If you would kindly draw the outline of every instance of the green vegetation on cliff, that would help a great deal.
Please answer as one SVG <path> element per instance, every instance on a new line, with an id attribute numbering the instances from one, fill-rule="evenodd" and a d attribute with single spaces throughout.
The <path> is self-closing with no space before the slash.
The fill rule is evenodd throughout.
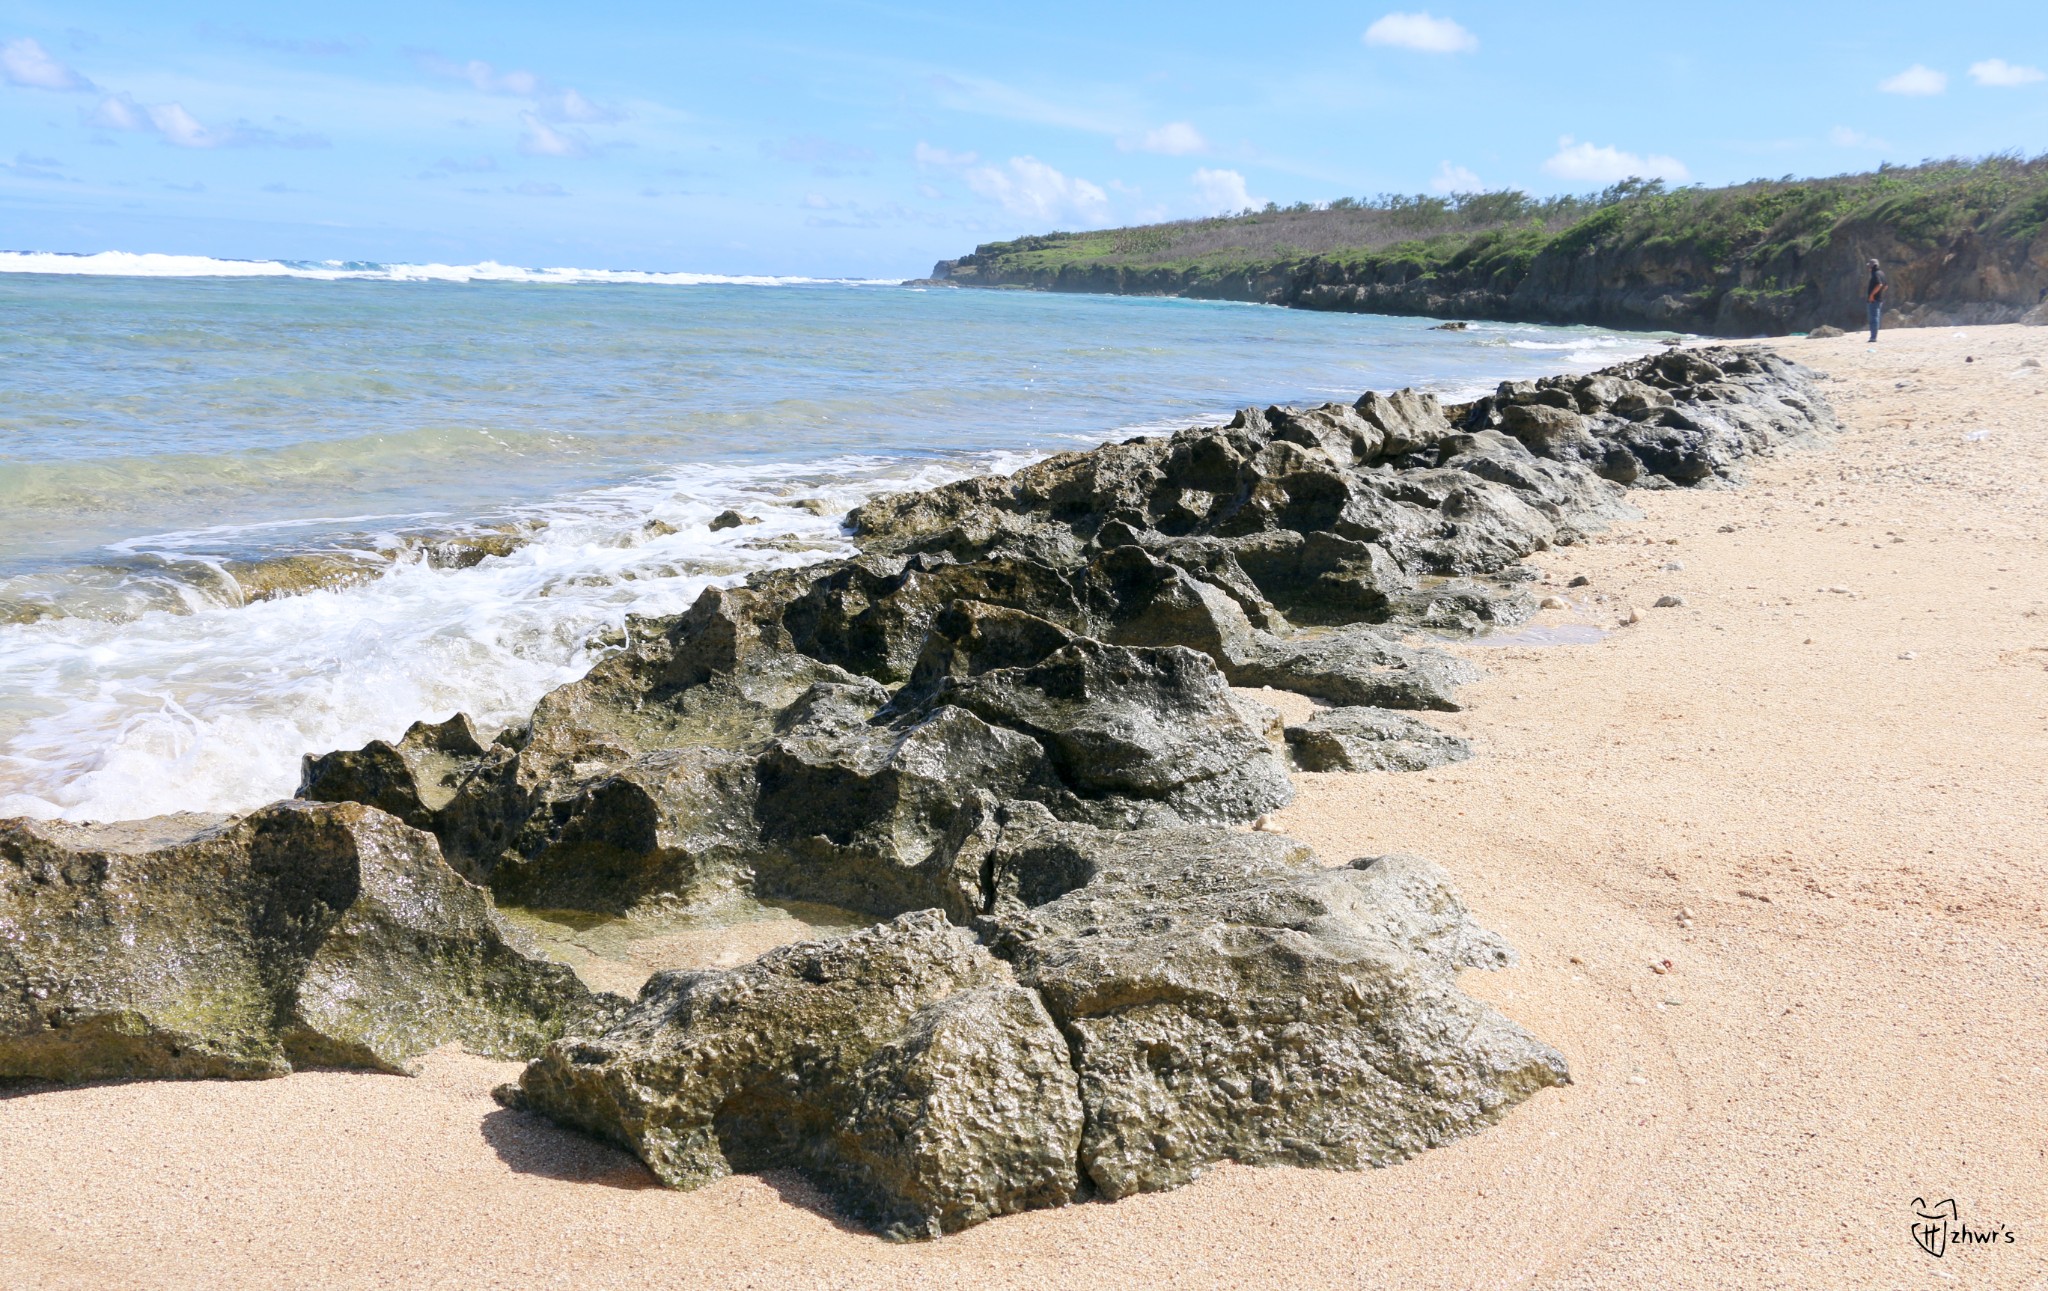
<path id="1" fill-rule="evenodd" d="M 2029 311 L 2048 284 L 2048 158 L 1950 160 L 1819 179 L 1760 180 L 1722 188 L 1667 189 L 1656 181 L 1628 180 L 1593 196 L 1539 200 L 1518 192 L 1349 199 L 1156 225 L 1035 236 L 987 245 L 934 271 L 961 284 L 1188 295 L 1333 309 L 1684 328 L 1724 333 L 1792 330 L 1858 313 L 1863 262 L 1870 255 L 1885 260 L 1901 322 L 2007 321 Z"/>

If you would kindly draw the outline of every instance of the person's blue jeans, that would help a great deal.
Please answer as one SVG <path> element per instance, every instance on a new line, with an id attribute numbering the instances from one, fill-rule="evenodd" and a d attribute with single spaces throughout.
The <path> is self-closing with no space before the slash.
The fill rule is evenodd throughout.
<path id="1" fill-rule="evenodd" d="M 1872 300 L 1868 302 L 1868 324 L 1870 332 L 1870 341 L 1874 342 L 1878 336 L 1882 306 L 1881 301 Z"/>

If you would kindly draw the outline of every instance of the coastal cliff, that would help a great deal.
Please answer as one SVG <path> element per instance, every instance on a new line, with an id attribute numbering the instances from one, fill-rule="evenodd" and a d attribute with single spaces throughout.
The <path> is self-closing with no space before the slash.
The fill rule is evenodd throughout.
<path id="1" fill-rule="evenodd" d="M 1309 309 L 1684 331 L 1717 336 L 1766 335 L 1861 324 L 1865 261 L 1880 258 L 1890 281 L 1888 323 L 1903 327 L 2048 319 L 2048 158 L 1940 163 L 1817 180 L 1759 181 L 1727 188 L 1666 191 L 1657 182 L 1625 181 L 1594 197 L 1536 201 L 1518 192 L 1337 202 L 1135 228 L 1044 235 L 981 245 L 970 255 L 937 263 L 931 277 L 957 285 L 1246 301 Z"/>

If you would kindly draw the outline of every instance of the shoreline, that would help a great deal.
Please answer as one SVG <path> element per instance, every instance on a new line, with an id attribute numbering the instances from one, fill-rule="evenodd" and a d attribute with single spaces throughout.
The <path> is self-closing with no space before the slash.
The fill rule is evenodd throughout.
<path id="1" fill-rule="evenodd" d="M 1984 694 L 1966 712 L 1975 730 L 2015 732 L 2022 748 L 2041 742 L 2012 698 L 2028 652 L 2022 607 L 1997 597 L 1996 629 L 1973 600 L 1962 619 L 1976 633 L 1946 643 L 1899 637 L 1899 651 L 1871 618 L 1886 599 L 1841 563 L 1878 557 L 1909 565 L 1939 542 L 1893 544 L 1854 499 L 1890 487 L 1888 479 L 1856 481 L 1847 516 L 1831 488 L 1827 514 L 1849 525 L 1822 525 L 1820 540 L 1808 538 L 1805 521 L 1817 508 L 1798 511 L 1758 489 L 1812 492 L 1829 466 L 1840 466 L 1843 440 L 1814 453 L 1783 454 L 1750 467 L 1759 481 L 1746 490 L 1636 494 L 1631 500 L 1651 515 L 1621 530 L 1659 535 L 1655 545 L 1597 540 L 1534 558 L 1560 583 L 1576 572 L 1620 606 L 1668 587 L 1689 604 L 1650 613 L 1594 647 L 1487 651 L 1488 680 L 1472 684 L 1463 714 L 1437 715 L 1441 723 L 1480 742 L 1480 756 L 1457 767 L 1402 775 L 1297 775 L 1298 799 L 1273 822 L 1334 860 L 1366 851 L 1417 850 L 1444 862 L 1482 922 L 1506 934 L 1524 952 L 1524 967 L 1459 983 L 1560 1045 L 1572 1059 L 1576 1085 L 1538 1097 L 1502 1124 L 1398 1167 L 1359 1175 L 1219 1167 L 1190 1188 L 1101 1204 L 1015 1216 L 923 1248 L 880 1248 L 804 1208 L 804 1191 L 785 1182 L 734 1179 L 697 1193 L 618 1193 L 561 1182 L 564 1172 L 615 1178 L 617 1160 L 539 1131 L 524 1135 L 553 1165 L 554 1177 L 521 1175 L 501 1129 L 495 1154 L 474 1138 L 478 1121 L 505 1116 L 480 1101 L 505 1066 L 456 1057 L 435 1060 L 429 1075 L 406 1086 L 387 1078 L 310 1073 L 256 1086 L 109 1086 L 0 1100 L 8 1136 L 54 1134 L 75 1150 L 50 1156 L 38 1171 L 38 1197 L 132 1195 L 144 1205 L 158 1180 L 69 1173 L 67 1163 L 97 1160 L 74 1149 L 107 1128 L 147 1114 L 146 1138 L 187 1152 L 244 1152 L 313 1129 L 312 1105 L 340 1106 L 363 1128 L 361 1148 L 329 1172 L 319 1150 L 284 1160 L 229 1155 L 232 1172 L 283 1169 L 289 1196 L 321 1177 L 341 1177 L 354 1215 L 396 1216 L 384 1206 L 439 1161 L 466 1161 L 461 1186 L 476 1196 L 516 1196 L 523 1188 L 575 1206 L 577 1230 L 616 1235 L 604 1256 L 643 1282 L 685 1240 L 700 1251 L 700 1266 L 665 1284 L 716 1282 L 722 1260 L 771 1282 L 778 1273 L 813 1281 L 884 1284 L 917 1278 L 938 1258 L 996 1285 L 1051 1281 L 1084 1257 L 1099 1277 L 1175 1277 L 1199 1286 L 1261 1277 L 1377 1278 L 1396 1285 L 1473 1285 L 1525 1280 L 1548 1268 L 1559 1285 L 1618 1285 L 1707 1259 L 1720 1269 L 1719 1284 L 1783 1281 L 1784 1264 L 1734 1262 L 1747 1243 L 1738 1196 L 1777 1195 L 1795 1236 L 1811 1231 L 1844 1248 L 1824 1266 L 1844 1283 L 1882 1280 L 1922 1269 L 1889 1208 L 1922 1188 L 1936 1188 L 1943 1159 L 1921 1164 L 1931 1178 L 1896 1159 L 1898 1199 L 1860 1193 L 1832 1199 L 1866 1222 L 1849 1239 L 1836 1238 L 1826 1177 L 1815 1181 L 1811 1162 L 1789 1176 L 1770 1174 L 1802 1151 L 1761 1149 L 1755 1131 L 1734 1137 L 1739 1156 L 1717 1138 L 1716 1106 L 1702 1088 L 1748 1091 L 1757 1077 L 1717 1047 L 1747 1056 L 1772 1028 L 1811 1021 L 1788 1011 L 1832 1002 L 1827 1039 L 1762 1094 L 1772 1111 L 1765 1138 L 1820 1126 L 1829 1152 L 1874 1147 L 1895 1155 L 1898 1147 L 1814 1114 L 1817 1069 L 1829 1047 L 1890 1056 L 1886 1079 L 1924 1090 L 1905 1113 L 1939 1142 L 1951 1117 L 1967 1126 L 1997 1109 L 2014 1125 L 1994 1142 L 1980 1142 L 1971 1156 L 1993 1158 L 1974 1181 L 1977 1193 L 1966 1198 L 1966 1214 L 2024 1225 L 2040 1212 L 2040 1186 L 2010 1173 L 2025 1163 L 2008 1151 L 2040 1125 L 2040 1099 L 2007 1100 L 2008 1081 L 1988 1075 L 1957 1081 L 1970 1033 L 1957 1024 L 1935 1029 L 1949 1061 L 1937 1071 L 1902 1068 L 1883 1016 L 1854 1002 L 1868 992 L 1870 965 L 1898 972 L 1897 949 L 1884 937 L 1843 945 L 1844 933 L 1887 927 L 1883 917 L 1901 901 L 1914 921 L 1937 929 L 1946 910 L 1918 893 L 1927 876 L 1889 879 L 1867 835 L 1943 825 L 1911 813 L 1864 822 L 1802 789 L 1790 803 L 1774 808 L 1772 779 L 1743 764 L 1745 753 L 1783 771 L 1814 775 L 1815 718 L 1846 706 L 1860 715 L 1853 729 L 1889 731 L 1894 707 L 1871 714 L 1867 683 L 1852 701 L 1815 687 L 1834 672 L 1889 678 L 1922 661 L 1946 668 L 1944 652 L 1964 654 Z M 2021 962 L 2039 963 L 2039 901 L 2025 909 L 2028 878 L 2040 877 L 2015 849 L 2040 786 L 2015 783 L 2027 759 L 1975 745 L 1980 814 L 1973 827 L 1993 864 L 1991 904 L 1978 903 L 1970 921 L 1996 921 L 2009 902 L 2020 922 L 2001 935 L 2022 938 Z M 449 1277 L 464 1260 L 480 1260 L 480 1281 L 517 1281 L 554 1268 L 550 1249 L 522 1252 L 454 1218 L 446 1197 L 411 1249 L 443 1252 Z M 2038 971 L 2031 987 L 2000 962 L 1983 960 L 1975 938 L 1944 934 L 1925 950 L 1961 969 L 1948 982 L 1996 981 L 1992 1005 L 2016 1035 L 2039 1033 Z M 1725 723 L 1733 757 L 1690 752 L 1686 769 L 1737 796 L 1715 796 L 1644 757 L 1689 723 Z M 1767 615 L 1738 602 L 1744 576 L 1760 582 L 1811 566 L 1824 571 L 1798 585 L 1852 586 L 1849 593 L 1797 592 L 1797 605 Z M 1818 810 L 1841 857 L 1802 857 L 1796 867 L 1764 847 L 1773 831 L 1799 837 L 1808 812 Z M 1920 391 L 1886 392 L 1889 376 L 1855 386 L 1854 420 L 1912 408 Z M 1780 988 L 1759 978 L 1752 959 L 1807 965 L 1792 978 L 1804 996 L 1769 1015 L 1754 1005 Z M 10 1200 L 0 1212 L 0 1249 L 13 1253 L 44 1206 Z M 182 1129 L 173 1108 L 216 1100 L 276 1129 L 213 1118 Z M 1945 434 L 1947 445 L 2044 455 L 2040 415 L 2008 446 Z M 1804 721 L 1790 725 L 1743 702 L 1754 700 L 1760 676 L 1796 704 Z M 295 1267 L 324 1244 L 304 1214 L 281 1215 Z M 2042 567 L 2024 528 L 1997 548 L 2011 573 Z M 402 1149 L 390 1134 L 432 1125 L 433 1141 L 452 1158 Z M 48 1285 L 85 1285 L 108 1248 L 81 1230 L 79 1280 Z M 1846 342 L 1790 342 L 1793 357 L 1833 365 Z M 1814 623 L 1839 622 L 1853 630 L 1839 636 L 1816 632 L 1823 664 L 1797 660 Z M 1613 1221 L 1648 1224 L 1661 1240 L 1596 1244 L 1618 1234 Z M 208 1269 L 230 1282 L 259 1267 L 232 1251 Z M 2035 1266 L 2017 1258 L 1979 1266 L 2014 1286 Z M 1727 842 L 1703 847 L 1693 834 L 1734 840 L 1745 857 L 1731 867 L 1718 859 Z M 1861 771 L 1854 742 L 1817 765 Z M 1765 649 L 1729 652 L 1715 628 L 1730 636 L 1741 630 Z M 162 1244 L 178 1235 L 144 1210 L 135 1219 Z M 1910 757 L 1946 756 L 1938 734 L 1903 750 Z M 1908 1003 L 1929 1003 L 1927 971 L 1912 972 Z M 259 1191 L 228 1190 L 236 1214 L 261 1205 Z M 1908 709 L 1946 731 L 1941 700 Z M 1658 814 L 1639 818 L 1636 802 L 1610 784 L 1648 795 Z M 1632 1201 L 1596 1201 L 1605 1182 L 1634 1192 Z M 1968 463 L 1947 468 L 1948 488 L 1968 488 Z M 65 1107 L 21 1121 L 28 1104 L 58 1099 Z M 1677 963 L 1670 975 L 1636 967 L 1657 955 Z M 1826 942 L 1823 958 L 1799 958 L 1802 940 Z M 443 1226 L 464 1238 L 453 1249 L 428 1237 Z M 1848 900 L 1855 908 L 1846 921 L 1833 917 L 1826 902 Z M 1945 674 L 1908 683 L 1938 696 Z M 1674 899 L 1693 912 L 1693 928 L 1677 927 Z M 1455 1271 L 1441 1267 L 1447 1244 L 1466 1260 Z M 2023 344 L 2028 334 L 2005 328 L 1995 344 Z M 1867 1103 L 1885 1092 L 1856 1081 L 1852 1090 Z M 1990 785 L 2005 785 L 2008 800 L 1991 808 Z M 574 1249 L 581 1239 L 565 1230 L 554 1249 Z M 1726 1180 L 1764 1170 L 1765 1184 Z M 1979 367 L 1972 375 L 2003 380 L 2009 373 Z M 1955 600 L 1954 587 L 1938 585 L 1934 600 Z M 1941 515 L 1921 504 L 1923 531 Z M 175 1260 L 161 1264 L 167 1283 L 177 1282 Z M 419 1269 L 418 1284 L 436 1284 L 440 1275 Z M 61 1248 L 34 1247 L 58 1265 Z M 1924 1029 L 1932 1017 L 1915 1009 L 1910 1019 Z M 1687 568 L 1665 572 L 1674 550 Z M 1835 896 L 1807 894 L 1806 878 Z M 1875 433 L 1852 422 L 1860 445 Z M 1856 543 L 1838 542 L 1836 530 L 1853 530 Z M 1887 362 L 1888 350 L 1854 361 Z"/>

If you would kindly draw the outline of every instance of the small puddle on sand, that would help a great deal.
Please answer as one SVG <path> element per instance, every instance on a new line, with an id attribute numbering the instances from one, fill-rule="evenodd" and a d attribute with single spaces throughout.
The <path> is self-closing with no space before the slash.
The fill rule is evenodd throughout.
<path id="1" fill-rule="evenodd" d="M 1535 647 L 1594 644 L 1611 635 L 1609 631 L 1592 625 L 1582 624 L 1563 624 L 1559 625 L 1527 627 L 1513 633 L 1482 636 L 1473 639 L 1468 643 L 1477 646 L 1506 647 Z"/>
<path id="2" fill-rule="evenodd" d="M 587 912 L 498 907 L 509 922 L 532 939 L 546 956 L 571 967 L 589 987 L 633 997 L 652 973 L 665 969 L 719 969 L 739 966 L 782 944 L 853 932 L 877 921 L 858 912 L 825 905 L 792 901 L 764 902 L 737 894 L 712 905 L 671 912 L 610 916 Z"/>

